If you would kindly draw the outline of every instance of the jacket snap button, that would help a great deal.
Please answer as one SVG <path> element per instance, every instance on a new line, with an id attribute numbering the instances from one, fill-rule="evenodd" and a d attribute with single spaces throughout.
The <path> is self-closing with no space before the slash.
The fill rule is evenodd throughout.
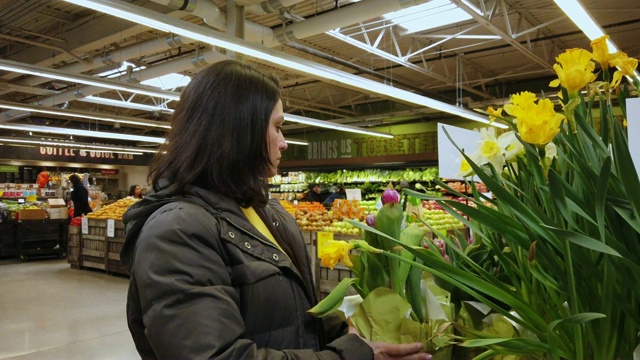
<path id="1" fill-rule="evenodd" d="M 277 261 L 279 257 L 278 256 L 277 254 L 273 254 L 273 259 Z"/>
<path id="2" fill-rule="evenodd" d="M 280 222 L 277 221 L 273 222 L 273 225 L 277 227 L 278 225 L 279 227 L 279 223 Z"/>
<path id="3" fill-rule="evenodd" d="M 244 243 L 244 244 L 246 248 L 250 249 L 251 248 L 251 244 L 247 242 Z"/>
<path id="4" fill-rule="evenodd" d="M 234 233 L 230 231 L 228 234 L 232 239 L 235 238 L 235 234 Z"/>

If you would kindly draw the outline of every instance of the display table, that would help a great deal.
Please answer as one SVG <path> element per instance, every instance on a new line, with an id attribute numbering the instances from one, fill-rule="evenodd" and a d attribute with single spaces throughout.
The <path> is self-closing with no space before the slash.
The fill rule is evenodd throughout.
<path id="1" fill-rule="evenodd" d="M 62 258 L 66 257 L 66 248 L 67 220 L 25 220 L 23 221 L 7 221 L 0 224 L 0 256 L 15 256 L 24 261 L 31 257 L 35 257 L 54 256 Z"/>

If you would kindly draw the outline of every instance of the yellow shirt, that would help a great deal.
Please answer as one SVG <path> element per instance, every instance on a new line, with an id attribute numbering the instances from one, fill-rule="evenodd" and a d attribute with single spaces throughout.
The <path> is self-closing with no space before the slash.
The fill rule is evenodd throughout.
<path id="1" fill-rule="evenodd" d="M 262 234 L 267 238 L 279 249 L 284 253 L 283 249 L 282 249 L 273 236 L 263 221 L 260 217 L 256 212 L 253 207 L 244 208 L 242 206 L 241 209 L 252 225 Z"/>

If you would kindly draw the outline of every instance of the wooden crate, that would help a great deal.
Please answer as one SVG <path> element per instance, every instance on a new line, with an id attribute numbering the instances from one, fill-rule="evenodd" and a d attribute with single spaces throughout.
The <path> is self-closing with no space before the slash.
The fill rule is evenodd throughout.
<path id="1" fill-rule="evenodd" d="M 107 272 L 111 272 L 121 274 L 128 275 L 128 273 L 120 261 L 120 251 L 125 239 L 125 235 L 124 231 L 125 227 L 122 221 L 115 221 L 114 232 L 114 237 L 107 237 Z"/>
<path id="2" fill-rule="evenodd" d="M 80 226 L 69 226 L 68 229 L 67 255 L 67 259 L 69 264 L 73 267 L 80 267 L 80 255 L 81 241 Z"/>
<path id="3" fill-rule="evenodd" d="M 88 234 L 82 234 L 80 261 L 80 266 L 99 269 L 106 270 L 106 228 L 107 224 L 106 220 L 98 219 L 88 219 Z"/>

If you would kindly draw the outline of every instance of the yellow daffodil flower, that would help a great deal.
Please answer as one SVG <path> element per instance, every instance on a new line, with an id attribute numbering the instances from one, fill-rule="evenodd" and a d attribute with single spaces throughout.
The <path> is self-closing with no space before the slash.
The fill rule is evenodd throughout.
<path id="1" fill-rule="evenodd" d="M 542 99 L 538 101 L 537 105 L 531 108 L 532 110 L 517 118 L 517 126 L 519 134 L 523 141 L 536 145 L 543 146 L 550 142 L 560 131 L 560 126 L 565 117 L 555 112 L 553 103 L 548 99 Z"/>
<path id="2" fill-rule="evenodd" d="M 322 265 L 329 268 L 333 269 L 336 264 L 340 261 L 343 265 L 348 266 L 353 266 L 353 265 L 349 258 L 349 251 L 354 248 L 354 245 L 348 242 L 343 241 L 327 240 L 318 248 L 318 255 L 321 260 Z"/>
<path id="3" fill-rule="evenodd" d="M 603 70 L 607 70 L 609 67 L 609 61 L 610 55 L 607 41 L 609 38 L 608 34 L 597 39 L 592 41 L 590 45 L 591 45 L 593 51 L 592 55 L 592 59 L 598 62 Z"/>
<path id="4" fill-rule="evenodd" d="M 553 67 L 559 77 L 548 85 L 555 88 L 560 85 L 565 88 L 571 97 L 576 96 L 581 89 L 591 82 L 595 81 L 596 75 L 592 73 L 595 68 L 595 64 L 592 60 L 592 54 L 586 50 L 574 48 L 576 49 L 570 49 L 559 55 L 555 60 L 560 64 L 554 64 Z"/>
<path id="5" fill-rule="evenodd" d="M 634 76 L 634 72 L 638 65 L 638 59 L 628 57 L 626 53 L 622 52 L 618 52 L 616 56 L 609 61 L 609 64 L 618 68 L 618 70 L 614 73 L 611 85 L 612 88 L 616 88 L 620 83 L 623 76 Z"/>
<path id="6" fill-rule="evenodd" d="M 550 142 L 560 130 L 560 125 L 564 119 L 564 116 L 555 112 L 553 103 L 548 99 L 539 100 L 536 105 L 536 98 L 534 94 L 529 92 L 522 92 L 511 97 L 511 103 L 504 106 L 505 111 L 516 118 L 516 123 L 519 135 L 523 141 L 536 145 L 543 146 Z"/>
<path id="7" fill-rule="evenodd" d="M 502 114 L 503 108 L 494 109 L 493 107 L 489 107 L 486 111 L 489 115 L 489 119 L 491 123 L 499 118 L 502 118 Z"/>

